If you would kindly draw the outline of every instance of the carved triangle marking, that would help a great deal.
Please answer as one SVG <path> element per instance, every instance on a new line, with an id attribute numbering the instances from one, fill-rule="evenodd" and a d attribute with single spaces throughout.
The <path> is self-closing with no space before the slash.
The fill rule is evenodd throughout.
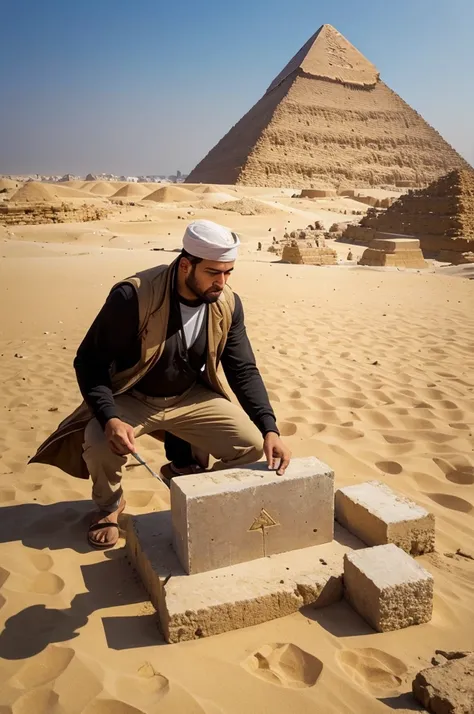
<path id="1" fill-rule="evenodd" d="M 262 530 L 265 528 L 273 527 L 279 525 L 266 510 L 262 508 L 259 515 L 253 522 L 248 531 Z"/>

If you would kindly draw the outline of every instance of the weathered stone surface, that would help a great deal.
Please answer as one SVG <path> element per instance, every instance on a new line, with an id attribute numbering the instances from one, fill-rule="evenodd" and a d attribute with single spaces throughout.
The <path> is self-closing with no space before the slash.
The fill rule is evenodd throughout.
<path id="1" fill-rule="evenodd" d="M 461 659 L 454 659 L 442 665 L 426 669 L 417 674 L 412 684 L 413 695 L 431 714 L 473 714 L 474 710 L 474 655 L 470 654 Z"/>
<path id="2" fill-rule="evenodd" d="M 371 481 L 338 489 L 335 496 L 335 517 L 338 522 L 368 545 L 379 545 L 393 543 L 412 555 L 417 555 L 433 551 L 435 543 L 435 516 L 404 496 L 397 494 L 384 484 L 377 481 Z"/>
<path id="3" fill-rule="evenodd" d="M 342 597 L 343 554 L 350 548 L 335 541 L 330 543 L 281 554 L 209 572 L 189 576 L 184 572 L 172 547 L 172 528 L 170 511 L 131 517 L 128 522 L 127 547 L 132 563 L 138 572 L 159 615 L 161 629 L 168 642 L 178 642 L 212 635 L 257 624 L 293 613 L 305 605 L 320 607 L 336 602 Z M 351 537 L 346 532 L 341 542 L 351 541 Z M 356 548 L 361 544 L 354 539 Z"/>
<path id="4" fill-rule="evenodd" d="M 278 476 L 275 471 L 269 471 L 265 463 L 258 463 L 242 468 L 182 477 L 171 482 L 171 504 L 175 549 L 185 571 L 189 573 L 199 573 L 267 556 L 332 541 L 334 529 L 334 506 L 333 473 L 329 467 L 314 457 L 300 459 L 293 459 L 284 476 Z"/>
<path id="5" fill-rule="evenodd" d="M 333 249 L 326 247 L 320 247 L 301 245 L 297 244 L 295 245 L 285 245 L 283 249 L 282 258 L 282 262 L 294 264 L 317 265 L 321 266 L 326 265 L 337 265 L 337 252 Z"/>
<path id="6" fill-rule="evenodd" d="M 364 265 L 386 267 L 396 267 L 422 269 L 428 267 L 420 248 L 419 240 L 411 237 L 403 237 L 392 234 L 377 232 L 368 247 L 364 252 L 359 261 L 359 265 Z"/>
<path id="7" fill-rule="evenodd" d="M 393 544 L 389 544 L 347 553 L 344 558 L 344 578 L 345 596 L 357 612 L 376 630 L 382 632 L 404 628 L 413 625 L 429 622 L 432 616 L 433 600 L 433 577 L 405 552 Z"/>
<path id="8" fill-rule="evenodd" d="M 302 189 L 300 196 L 302 198 L 314 198 L 329 197 L 333 197 L 337 195 L 336 189 Z"/>
<path id="9" fill-rule="evenodd" d="M 470 166 L 464 166 L 452 171 L 431 183 L 425 188 L 405 193 L 385 211 L 377 211 L 370 209 L 361 221 L 359 226 L 374 231 L 376 237 L 380 232 L 400 234 L 409 237 L 419 237 L 422 251 L 426 255 L 432 254 L 446 257 L 445 251 L 466 254 L 473 251 L 474 241 L 474 172 Z M 462 255 L 457 261 L 453 255 L 452 262 L 464 262 Z M 361 233 L 357 230 L 353 234 L 355 238 Z"/>
<path id="10" fill-rule="evenodd" d="M 404 236 L 400 234 L 396 234 L 380 232 L 376 232 L 374 240 L 371 242 L 370 247 L 374 249 L 380 249 L 387 253 L 403 253 L 409 251 L 419 251 L 420 247 L 420 242 L 418 238 Z"/>

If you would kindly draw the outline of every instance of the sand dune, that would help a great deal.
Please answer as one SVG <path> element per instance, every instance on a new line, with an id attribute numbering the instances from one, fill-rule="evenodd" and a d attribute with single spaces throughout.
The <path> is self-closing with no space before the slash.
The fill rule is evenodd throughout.
<path id="1" fill-rule="evenodd" d="M 128 183 L 121 188 L 115 193 L 112 196 L 112 198 L 141 197 L 149 194 L 149 186 L 144 184 L 136 183 Z"/>
<path id="2" fill-rule="evenodd" d="M 0 191 L 7 190 L 11 190 L 20 187 L 20 183 L 16 181 L 10 179 L 4 178 L 0 178 Z"/>
<path id="3" fill-rule="evenodd" d="M 73 187 L 60 184 L 49 184 L 37 182 L 27 182 L 12 195 L 10 199 L 13 202 L 38 202 L 47 201 L 52 202 L 62 198 L 89 198 L 91 194 Z"/>
<path id="4" fill-rule="evenodd" d="M 177 202 L 186 202 L 195 201 L 196 197 L 193 192 L 183 187 L 172 185 L 168 185 L 160 188 L 143 198 L 147 200 L 166 203 Z"/>
<path id="5" fill-rule="evenodd" d="M 10 200 L 14 202 L 19 202 L 26 201 L 30 202 L 41 201 L 53 201 L 57 196 L 53 185 L 49 184 L 44 184 L 37 182 L 27 182 L 12 195 Z"/>
<path id="6" fill-rule="evenodd" d="M 296 456 L 315 455 L 333 467 L 337 487 L 376 478 L 419 502 L 437 516 L 437 551 L 419 559 L 435 578 L 435 609 L 432 623 L 392 633 L 376 634 L 343 602 L 318 610 L 305 610 L 280 620 L 207 639 L 164 647 L 147 596 L 125 557 L 125 514 L 118 546 L 109 553 L 89 551 L 84 535 L 90 508 L 90 484 L 43 465 L 25 466 L 28 456 L 81 399 L 72 365 L 76 349 L 112 286 L 120 277 L 174 258 L 185 224 L 180 202 L 200 195 L 178 186 L 158 188 L 167 199 L 178 195 L 176 206 L 119 207 L 125 212 L 97 225 L 15 226 L 14 235 L 4 233 L 0 264 L 0 508 L 0 658 L 0 712 L 12 713 L 113 714 L 266 714 L 384 714 L 414 711 L 410 693 L 413 674 L 428 665 L 435 649 L 473 649 L 474 550 L 474 352 L 473 281 L 437 272 L 379 271 L 339 266 L 324 268 L 279 264 L 268 252 L 256 253 L 257 240 L 267 245 L 287 229 L 308 225 L 310 213 L 280 210 L 273 215 L 248 216 L 193 206 L 191 213 L 231 225 L 243 235 L 242 257 L 231 280 L 244 303 L 248 331 L 284 437 Z M 144 513 L 169 508 L 169 493 L 139 465 L 124 469 L 127 513 Z M 165 458 L 161 444 L 144 436 L 139 451 L 157 470 Z M 270 202 L 284 196 L 276 191 L 259 196 Z M 27 184 L 33 194 L 51 186 Z M 335 212 L 320 209 L 328 222 Z M 349 246 L 336 244 L 343 258 Z M 153 253 L 149 246 L 167 248 Z"/>
<path id="7" fill-rule="evenodd" d="M 92 194 L 100 196 L 110 196 L 117 192 L 121 188 L 126 184 L 118 182 L 99 181 L 97 182 L 85 182 L 82 188 Z"/>

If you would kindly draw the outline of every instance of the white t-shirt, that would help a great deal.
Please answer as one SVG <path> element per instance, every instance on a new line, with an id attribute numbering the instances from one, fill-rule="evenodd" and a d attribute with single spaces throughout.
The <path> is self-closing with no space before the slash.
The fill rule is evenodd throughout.
<path id="1" fill-rule="evenodd" d="M 206 315 L 206 304 L 204 303 L 196 307 L 187 306 L 180 302 L 180 308 L 183 328 L 187 349 L 189 349 L 195 342 L 201 330 L 204 319 Z"/>

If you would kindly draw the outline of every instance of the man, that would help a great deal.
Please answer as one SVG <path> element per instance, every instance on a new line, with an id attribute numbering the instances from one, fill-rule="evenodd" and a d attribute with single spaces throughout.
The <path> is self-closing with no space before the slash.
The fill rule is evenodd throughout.
<path id="1" fill-rule="evenodd" d="M 163 435 L 169 463 L 162 471 L 167 480 L 180 475 L 205 470 L 209 453 L 218 460 L 214 468 L 234 467 L 257 461 L 265 453 L 269 467 L 283 475 L 291 454 L 280 438 L 275 418 L 246 333 L 242 303 L 226 284 L 236 261 L 239 238 L 231 231 L 210 221 L 199 220 L 186 227 L 181 255 L 169 266 L 159 266 L 141 272 L 115 285 L 79 348 L 74 364 L 84 403 L 45 441 L 31 461 L 53 464 L 76 476 L 93 478 L 92 496 L 99 510 L 92 517 L 88 535 L 89 544 L 98 548 L 112 547 L 118 540 L 118 517 L 125 507 L 121 484 L 121 472 L 129 454 L 136 453 L 136 440 L 144 434 Z M 243 409 L 230 402 L 216 374 L 221 362 L 228 381 Z"/>

